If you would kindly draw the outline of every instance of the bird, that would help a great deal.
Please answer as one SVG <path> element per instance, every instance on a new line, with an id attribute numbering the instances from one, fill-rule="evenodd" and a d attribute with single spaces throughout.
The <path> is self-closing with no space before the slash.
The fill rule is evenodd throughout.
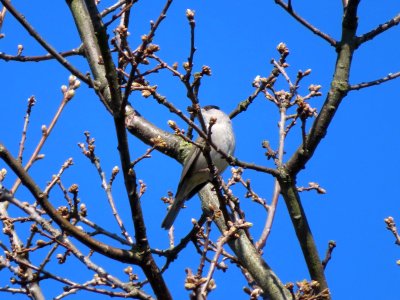
<path id="1" fill-rule="evenodd" d="M 212 177 L 207 161 L 200 148 L 194 145 L 184 162 L 184 164 L 177 190 L 175 194 L 175 199 L 161 225 L 163 229 L 170 229 L 185 201 L 190 199 L 204 187 L 207 183 L 211 181 Z M 210 128 L 210 119 L 216 120 L 211 127 L 211 140 L 216 147 L 228 155 L 233 155 L 235 148 L 235 138 L 231 120 L 227 114 L 220 110 L 218 106 L 210 105 L 202 107 L 201 112 L 208 131 Z M 228 163 L 212 146 L 210 152 L 210 157 L 217 170 L 219 175 L 228 167 Z M 206 141 L 200 137 L 196 141 L 196 143 L 204 145 Z"/>

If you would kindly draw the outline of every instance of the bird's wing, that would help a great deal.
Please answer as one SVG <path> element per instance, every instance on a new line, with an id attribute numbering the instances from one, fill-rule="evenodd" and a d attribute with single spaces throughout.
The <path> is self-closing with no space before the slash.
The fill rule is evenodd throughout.
<path id="1" fill-rule="evenodd" d="M 193 169 L 196 165 L 201 154 L 201 152 L 200 148 L 194 145 L 193 145 L 187 157 L 187 161 L 184 162 L 184 167 L 181 174 L 181 180 L 178 186 L 178 191 L 179 189 L 180 184 L 181 185 L 183 180 L 182 179 L 186 178 L 186 176 L 188 173 L 189 172 L 193 170 Z"/>
<path id="2" fill-rule="evenodd" d="M 182 171 L 181 178 L 175 195 L 175 199 L 170 208 L 165 218 L 162 223 L 162 228 L 169 229 L 172 225 L 184 203 L 184 201 L 190 198 L 202 188 L 206 183 L 203 177 L 207 176 L 208 172 L 206 169 L 202 170 L 198 170 L 203 166 L 199 166 L 199 158 L 201 154 L 201 150 L 197 146 L 193 146 L 188 155 L 187 160 L 184 164 L 184 167 Z M 192 186 L 193 181 L 195 182 L 199 182 L 199 184 L 195 186 Z M 189 175 L 196 169 L 196 174 Z"/>

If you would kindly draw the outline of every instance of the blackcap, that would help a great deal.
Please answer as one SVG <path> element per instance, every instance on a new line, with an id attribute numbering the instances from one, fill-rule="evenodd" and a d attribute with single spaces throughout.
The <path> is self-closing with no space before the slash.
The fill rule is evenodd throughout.
<path id="1" fill-rule="evenodd" d="M 184 165 L 177 191 L 175 195 L 175 199 L 162 223 L 163 228 L 168 229 L 171 227 L 184 203 L 184 202 L 192 197 L 198 192 L 212 179 L 208 164 L 206 159 L 199 147 L 194 145 L 184 162 Z M 201 112 L 208 130 L 209 130 L 210 119 L 213 118 L 217 121 L 211 127 L 211 141 L 215 144 L 217 148 L 221 150 L 228 155 L 232 155 L 235 148 L 235 139 L 230 118 L 216 106 L 209 105 L 202 108 Z M 210 157 L 217 169 L 217 173 L 222 173 L 229 164 L 215 149 L 211 148 L 210 153 Z M 204 144 L 204 139 L 199 137 L 195 143 Z"/>

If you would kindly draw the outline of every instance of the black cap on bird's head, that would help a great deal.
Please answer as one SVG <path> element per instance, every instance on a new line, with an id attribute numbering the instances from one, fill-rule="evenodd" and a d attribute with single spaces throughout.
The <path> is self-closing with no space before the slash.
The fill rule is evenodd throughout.
<path id="1" fill-rule="evenodd" d="M 200 108 L 202 109 L 200 110 L 209 111 L 212 109 L 220 110 L 220 108 L 218 106 L 214 105 L 206 105 Z M 196 113 L 196 112 L 193 106 L 189 106 L 188 105 L 187 110 L 190 114 Z"/>
<path id="2" fill-rule="evenodd" d="M 207 111 L 208 111 L 212 109 L 217 109 L 217 110 L 221 109 L 217 106 L 213 105 L 207 105 L 202 108 Z"/>

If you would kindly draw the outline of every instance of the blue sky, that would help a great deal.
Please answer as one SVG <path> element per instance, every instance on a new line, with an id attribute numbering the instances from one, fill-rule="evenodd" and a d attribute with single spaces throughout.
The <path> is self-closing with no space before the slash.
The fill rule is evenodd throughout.
<path id="1" fill-rule="evenodd" d="M 329 193 L 321 196 L 311 192 L 302 194 L 302 199 L 321 257 L 323 257 L 329 240 L 336 240 L 337 246 L 325 273 L 334 299 L 394 299 L 398 294 L 400 248 L 395 245 L 392 235 L 385 229 L 384 218 L 391 215 L 400 222 L 399 200 L 396 192 L 399 185 L 400 151 L 399 100 L 399 81 L 394 80 L 378 86 L 348 93 L 326 135 L 309 164 L 298 178 L 298 186 L 306 186 L 311 180 L 320 183 Z M 298 70 L 312 69 L 312 74 L 303 81 L 300 89 L 305 95 L 309 84 L 321 84 L 323 96 L 312 100 L 311 104 L 318 108 L 323 104 L 332 76 L 337 53 L 332 47 L 296 22 L 272 1 L 191 1 L 174 1 L 153 42 L 161 46 L 159 56 L 169 63 L 186 61 L 189 51 L 189 29 L 184 11 L 191 7 L 196 13 L 196 44 L 195 69 L 207 64 L 212 70 L 212 76 L 203 80 L 199 100 L 204 104 L 215 104 L 228 112 L 254 91 L 251 84 L 256 75 L 267 76 L 271 70 L 270 59 L 278 57 L 276 45 L 284 41 L 290 49 L 288 74 L 295 77 Z M 107 227 L 117 230 L 95 170 L 81 153 L 76 143 L 84 141 L 83 132 L 88 129 L 96 140 L 96 151 L 108 176 L 113 166 L 119 163 L 112 120 L 93 92 L 82 85 L 75 97 L 68 105 L 42 152 L 47 156 L 30 170 L 32 175 L 43 188 L 66 159 L 73 156 L 75 164 L 63 177 L 64 185 L 79 184 L 81 200 L 89 207 L 89 217 Z M 60 85 L 67 84 L 69 73 L 55 62 L 23 63 L 0 61 L 2 95 L 0 102 L 3 125 L 0 131 L 0 140 L 17 155 L 27 98 L 34 94 L 38 101 L 31 118 L 25 156 L 26 160 L 40 138 L 42 124 L 48 124 L 61 100 Z M 151 245 L 156 248 L 168 248 L 167 232 L 159 227 L 167 209 L 159 199 L 169 191 L 176 191 L 181 165 L 159 153 L 153 153 L 153 157 L 140 163 L 137 168 L 138 177 L 146 182 L 148 189 L 142 200 Z M 234 119 L 237 142 L 236 156 L 243 160 L 272 167 L 272 162 L 265 159 L 260 141 L 267 140 L 276 148 L 278 134 L 277 125 L 279 114 L 274 106 L 260 96 L 248 111 Z M 281 200 L 270 238 L 264 251 L 264 257 L 283 282 L 291 282 L 309 278 L 307 270 L 285 206 Z M 37 1 L 32 3 L 12 1 L 41 34 L 60 52 L 79 46 L 79 38 L 65 2 Z M 376 79 L 400 70 L 399 43 L 399 29 L 396 27 L 360 47 L 354 55 L 351 76 L 352 84 Z M 339 39 L 342 12 L 341 1 L 307 1 L 293 1 L 294 8 L 305 18 L 335 39 Z M 359 35 L 396 16 L 400 8 L 397 1 L 365 1 L 359 5 Z M 3 30 L 6 35 L 0 42 L 0 52 L 16 54 L 18 44 L 24 44 L 24 55 L 41 55 L 45 51 L 7 14 Z M 231 264 L 226 274 L 217 271 L 215 278 L 218 288 L 210 294 L 210 299 L 248 299 L 241 290 L 246 284 L 236 267 Z M 139 1 L 133 12 L 130 40 L 133 49 L 139 42 L 141 35 L 148 32 L 149 20 L 157 18 L 164 1 Z M 197 270 L 198 257 L 191 245 L 179 257 L 174 267 L 166 273 L 166 279 L 176 300 L 188 297 L 183 287 L 186 266 Z M 165 71 L 148 78 L 152 84 L 158 84 L 158 91 L 183 110 L 189 105 L 183 86 Z M 133 105 L 148 119 L 168 131 L 167 120 L 173 119 L 183 126 L 183 122 L 149 98 L 145 99 L 136 94 L 129 98 Z M 257 239 L 264 223 L 265 213 L 261 208 L 243 197 L 245 190 L 235 187 L 234 192 L 240 198 L 248 220 L 255 224 L 252 233 Z M 176 233 L 177 239 L 185 233 L 191 218 L 200 216 L 199 202 L 195 196 L 179 216 Z M 244 176 L 250 178 L 255 191 L 270 200 L 273 188 L 271 177 L 247 170 Z M 126 226 L 132 231 L 122 181 L 120 177 L 114 188 L 114 196 Z M 75 271 L 85 267 L 71 261 L 74 268 L 60 268 L 65 275 L 82 282 L 91 278 L 91 274 Z M 289 158 L 300 140 L 300 128 L 294 128 L 288 137 L 285 158 Z M 131 156 L 135 158 L 143 154 L 147 148 L 131 136 Z M 95 257 L 111 273 L 122 274 L 122 265 Z M 89 71 L 87 64 L 79 58 L 70 58 L 71 62 L 83 72 Z M 46 281 L 43 286 L 48 297 L 56 295 L 51 289 L 61 287 Z M 9 274 L 0 271 L 0 286 L 8 282 Z M 4 185 L 11 186 L 15 178 L 10 170 Z M 29 196 L 22 188 L 17 195 L 21 200 L 29 200 Z M 61 194 L 54 194 L 54 205 L 63 205 Z M 100 5 L 104 7 L 113 2 L 103 0 Z M 285 83 L 281 80 L 277 85 L 284 89 Z M 84 294 L 90 299 L 101 296 Z M 82 293 L 69 299 L 81 299 Z M 18 211 L 11 209 L 10 214 L 18 215 Z"/>

